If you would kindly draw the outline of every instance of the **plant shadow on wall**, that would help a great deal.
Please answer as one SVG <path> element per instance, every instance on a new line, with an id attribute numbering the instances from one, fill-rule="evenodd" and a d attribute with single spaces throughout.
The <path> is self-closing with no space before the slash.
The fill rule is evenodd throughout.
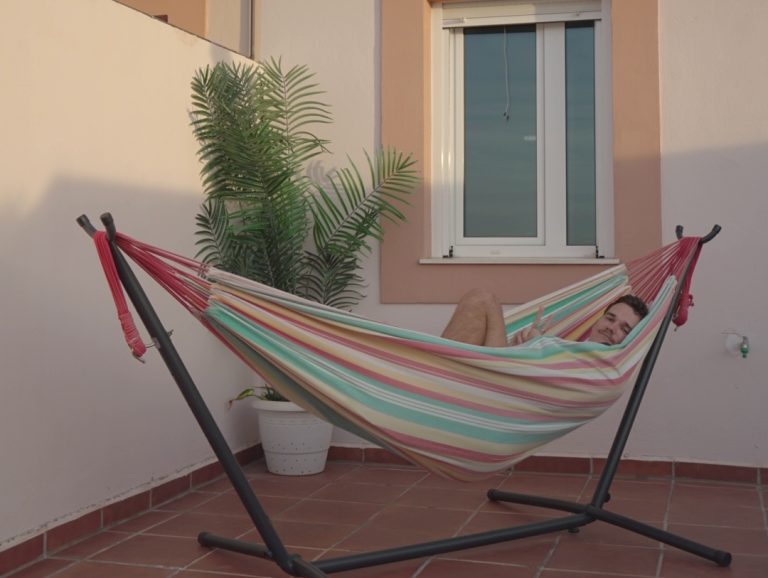
<path id="1" fill-rule="evenodd" d="M 324 175 L 308 177 L 308 163 L 327 150 L 328 143 L 313 132 L 315 127 L 332 122 L 329 106 L 318 100 L 322 93 L 306 66 L 296 66 L 284 71 L 280 61 L 272 59 L 255 64 L 220 63 L 197 71 L 192 82 L 192 126 L 199 145 L 205 200 L 197 217 L 198 256 L 204 263 L 296 295 L 337 308 L 350 309 L 364 297 L 364 280 L 359 273 L 362 258 L 371 251 L 370 241 L 383 239 L 383 219 L 397 224 L 406 218 L 399 208 L 415 188 L 418 178 L 413 157 L 390 148 L 367 154 L 367 179 L 350 159 L 347 166 Z M 264 388 L 244 390 L 236 399 L 253 398 L 288 401 L 268 384 Z"/>

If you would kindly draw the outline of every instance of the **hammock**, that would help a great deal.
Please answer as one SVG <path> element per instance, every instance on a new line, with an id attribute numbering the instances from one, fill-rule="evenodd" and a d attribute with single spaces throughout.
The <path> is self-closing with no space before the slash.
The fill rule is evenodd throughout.
<path id="1" fill-rule="evenodd" d="M 114 297 L 125 336 L 136 357 L 145 351 L 121 291 L 125 289 L 263 542 L 251 542 L 200 532 L 199 544 L 272 560 L 288 575 L 310 578 L 326 578 L 330 573 L 434 555 L 567 530 L 573 531 L 599 520 L 728 566 L 731 554 L 604 509 L 614 477 L 667 330 L 672 320 L 678 325 L 686 322 L 691 275 L 702 245 L 719 233 L 719 225 L 702 239 L 682 238 L 682 227 L 677 228 L 679 242 L 511 311 L 507 317 L 508 336 L 531 323 L 540 304 L 556 321 L 556 336 L 536 339 L 522 346 L 498 348 L 476 347 L 386 325 L 306 301 L 236 277 L 117 234 L 110 214 L 101 215 L 108 235 L 96 231 L 84 215 L 77 221 L 95 240 Z M 492 501 L 522 504 L 566 512 L 564 516 L 467 535 L 308 562 L 286 548 L 217 425 L 155 311 L 122 253 L 129 254 L 229 347 L 281 391 L 321 415 L 438 472 L 466 480 L 518 461 L 539 445 L 579 425 L 603 411 L 620 394 L 623 384 L 637 372 L 637 377 L 590 502 L 582 503 L 491 489 L 486 496 Z M 631 291 L 652 304 L 650 313 L 619 346 L 601 346 L 583 341 L 591 323 L 615 296 Z"/>
<path id="2" fill-rule="evenodd" d="M 673 299 L 677 285 L 688 264 L 694 265 L 701 247 L 699 238 L 686 237 L 625 265 L 620 265 L 509 311 L 505 317 L 508 337 L 532 323 L 539 307 L 554 321 L 550 333 L 519 346 L 495 348 L 475 346 L 388 325 L 302 299 L 140 242 L 118 233 L 115 244 L 154 278 L 276 390 L 299 405 L 342 428 L 444 476 L 462 480 L 478 479 L 508 468 L 543 445 L 594 419 L 613 404 L 636 374 Z M 610 346 L 584 341 L 590 329 L 611 301 L 630 292 L 650 303 L 649 313 L 620 345 Z M 124 305 L 105 234 L 101 231 L 93 235 L 118 304 L 119 316 L 134 355 L 141 356 L 143 347 Z M 681 324 L 688 315 L 690 273 L 686 278 L 675 319 Z"/>

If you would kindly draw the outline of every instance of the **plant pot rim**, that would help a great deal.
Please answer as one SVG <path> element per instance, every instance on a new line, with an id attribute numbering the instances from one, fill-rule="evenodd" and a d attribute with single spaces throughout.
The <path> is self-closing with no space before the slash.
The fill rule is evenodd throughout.
<path id="1" fill-rule="evenodd" d="M 300 406 L 290 401 L 265 400 L 254 396 L 251 400 L 251 406 L 258 410 L 265 410 L 279 412 L 304 412 L 307 411 Z"/>

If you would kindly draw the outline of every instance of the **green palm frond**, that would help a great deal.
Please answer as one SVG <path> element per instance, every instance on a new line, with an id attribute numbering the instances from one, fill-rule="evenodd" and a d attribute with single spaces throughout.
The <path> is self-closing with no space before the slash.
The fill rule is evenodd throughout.
<path id="1" fill-rule="evenodd" d="M 265 194 L 278 182 L 290 176 L 285 160 L 273 152 L 281 148 L 283 136 L 271 126 L 275 114 L 258 96 L 262 91 L 262 78 L 255 68 L 236 64 L 218 64 L 213 69 L 207 68 L 197 73 L 192 83 L 193 98 L 192 123 L 194 133 L 200 144 L 199 155 L 202 162 L 203 183 L 207 197 L 232 198 L 240 199 L 244 196 Z"/>
<path id="2" fill-rule="evenodd" d="M 222 200 L 216 199 L 208 199 L 203 203 L 200 213 L 196 216 L 197 230 L 196 234 L 199 238 L 195 245 L 200 247 L 197 256 L 204 263 L 226 269 L 225 262 L 232 253 L 234 249 L 229 232 L 229 220 L 227 212 Z"/>
<path id="3" fill-rule="evenodd" d="M 198 71 L 192 83 L 193 100 L 192 127 L 200 146 L 199 152 L 203 184 L 208 199 L 222 201 L 217 205 L 210 205 L 197 217 L 202 233 L 202 249 L 210 260 L 215 253 L 213 239 L 228 239 L 226 250 L 233 258 L 220 258 L 223 251 L 220 246 L 217 261 L 229 270 L 288 291 L 294 289 L 301 275 L 304 243 L 310 225 L 306 199 L 309 182 L 297 172 L 309 150 L 305 137 L 286 131 L 285 115 L 291 115 L 296 102 L 306 109 L 304 93 L 314 93 L 310 85 L 303 90 L 294 83 L 279 82 L 282 75 L 278 62 L 271 68 L 222 63 Z M 290 85 L 292 102 L 279 102 L 280 95 L 275 86 Z M 319 106 L 316 118 L 322 120 L 326 110 Z M 314 148 L 322 150 L 319 139 Z M 213 226 L 212 219 L 216 219 L 217 227 Z"/>
<path id="4" fill-rule="evenodd" d="M 417 175 L 414 169 L 415 160 L 392 149 L 381 150 L 372 160 L 366 153 L 371 185 L 367 188 L 357 167 L 350 160 L 350 167 L 334 171 L 329 180 L 330 192 L 317 185 L 311 206 L 314 222 L 313 232 L 315 244 L 319 249 L 344 254 L 354 253 L 362 249 L 370 250 L 369 239 L 381 240 L 383 233 L 380 217 L 395 222 L 405 220 L 404 214 L 398 209 L 398 204 L 405 204 L 417 181 Z"/>
<path id="5" fill-rule="evenodd" d="M 359 264 L 358 254 L 344 257 L 326 252 L 322 253 L 308 252 L 307 257 L 307 268 L 302 282 L 301 293 L 306 298 L 334 307 L 342 309 L 350 309 L 355 305 L 365 296 L 363 291 L 365 287 L 363 278 L 358 274 Z"/>
<path id="6" fill-rule="evenodd" d="M 314 98 L 323 94 L 316 84 L 311 82 L 313 75 L 306 66 L 296 66 L 284 73 L 280 60 L 271 59 L 261 64 L 265 89 L 264 97 L 269 103 L 275 114 L 272 123 L 273 128 L 282 134 L 290 145 L 292 156 L 298 166 L 303 166 L 308 160 L 326 151 L 327 140 L 322 140 L 306 129 L 309 125 L 328 124 L 332 121 L 328 106 Z"/>
<path id="7" fill-rule="evenodd" d="M 306 66 L 296 66 L 284 71 L 281 62 L 273 59 L 255 65 L 224 63 L 198 70 L 192 81 L 192 128 L 199 145 L 202 181 L 206 198 L 196 218 L 198 255 L 203 261 L 228 271 L 332 306 L 350 309 L 364 297 L 364 284 L 359 272 L 361 255 L 370 249 L 370 239 L 380 240 L 383 234 L 382 219 L 399 222 L 405 217 L 398 207 L 407 200 L 417 181 L 413 158 L 391 150 L 379 152 L 372 159 L 366 154 L 369 176 L 367 184 L 354 164 L 331 173 L 327 190 L 312 183 L 305 173 L 308 161 L 326 151 L 327 142 L 311 132 L 314 126 L 331 123 L 330 108 L 319 100 L 322 93 Z"/>

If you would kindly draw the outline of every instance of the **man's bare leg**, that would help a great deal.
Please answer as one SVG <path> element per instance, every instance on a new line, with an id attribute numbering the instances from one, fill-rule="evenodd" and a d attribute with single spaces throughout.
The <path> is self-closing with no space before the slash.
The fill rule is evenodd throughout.
<path id="1" fill-rule="evenodd" d="M 488 291 L 480 289 L 473 289 L 464 295 L 460 300 L 448 324 L 441 335 L 446 338 L 470 344 L 494 347 L 507 346 L 506 332 L 501 305 L 495 295 Z"/>

